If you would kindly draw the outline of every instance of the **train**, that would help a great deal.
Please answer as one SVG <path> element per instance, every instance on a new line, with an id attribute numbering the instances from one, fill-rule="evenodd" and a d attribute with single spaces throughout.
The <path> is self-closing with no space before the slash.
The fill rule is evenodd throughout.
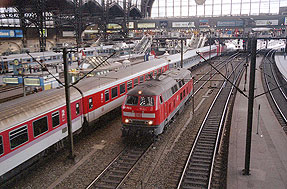
<path id="1" fill-rule="evenodd" d="M 25 68 L 28 68 L 29 65 L 34 66 L 38 66 L 38 63 L 34 61 L 32 57 L 30 56 L 34 57 L 36 60 L 45 64 L 58 64 L 63 62 L 62 58 L 62 53 L 59 52 L 59 53 L 51 51 L 46 51 L 48 52 L 38 52 L 30 53 L 31 56 L 27 55 L 28 54 L 14 54 L 6 56 L 0 56 L 0 74 L 1 72 L 5 73 L 12 72 L 14 68 L 13 66 L 15 62 L 15 60 L 22 63 Z M 115 52 L 119 52 L 119 55 L 126 55 L 134 46 L 134 44 L 128 44 L 130 45 L 122 44 L 117 44 L 115 45 L 108 45 L 95 47 L 91 47 L 83 48 L 79 49 L 80 55 L 81 56 L 83 55 L 88 57 L 98 55 L 105 56 Z M 70 53 L 69 56 L 69 61 L 76 61 L 76 57 L 75 57 L 74 53 Z"/>
<path id="2" fill-rule="evenodd" d="M 16 174 L 32 162 L 43 154 L 49 148 L 53 146 L 57 146 L 62 140 L 68 136 L 67 127 L 65 95 L 64 88 L 57 88 L 17 99 L 1 104 L 0 109 L 0 182 L 8 179 Z M 72 132 L 77 133 L 87 126 L 92 125 L 98 118 L 115 109 L 121 106 L 127 92 L 141 83 L 144 83 L 151 75 L 156 76 L 169 70 L 181 66 L 181 54 L 174 54 L 176 55 L 167 56 L 155 59 L 128 67 L 120 71 L 112 71 L 104 75 L 99 75 L 82 80 L 75 85 L 75 87 L 71 87 L 71 108 Z M 196 52 L 200 53 L 207 58 L 221 55 L 224 50 L 224 46 L 214 46 L 210 47 L 205 47 L 188 51 L 184 53 L 183 67 L 187 68 L 195 66 L 204 61 Z"/>
<path id="3" fill-rule="evenodd" d="M 173 68 L 161 74 L 160 76 L 143 83 L 128 92 L 124 100 L 122 107 L 122 136 L 135 136 L 144 135 L 157 136 L 163 132 L 165 128 L 179 111 L 183 108 L 186 103 L 191 97 L 193 89 L 193 84 L 191 72 L 184 68 Z"/>

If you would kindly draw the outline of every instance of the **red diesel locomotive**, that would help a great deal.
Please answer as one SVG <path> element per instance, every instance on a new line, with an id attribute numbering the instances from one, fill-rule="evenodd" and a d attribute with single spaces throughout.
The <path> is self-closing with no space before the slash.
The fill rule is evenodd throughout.
<path id="1" fill-rule="evenodd" d="M 138 134 L 149 134 L 155 136 L 159 135 L 163 132 L 164 128 L 184 105 L 188 100 L 192 94 L 193 89 L 191 72 L 189 70 L 181 68 L 183 69 L 173 69 L 169 70 L 161 75 L 157 78 L 148 81 L 139 85 L 127 93 L 124 101 L 122 107 L 122 132 L 123 136 Z"/>

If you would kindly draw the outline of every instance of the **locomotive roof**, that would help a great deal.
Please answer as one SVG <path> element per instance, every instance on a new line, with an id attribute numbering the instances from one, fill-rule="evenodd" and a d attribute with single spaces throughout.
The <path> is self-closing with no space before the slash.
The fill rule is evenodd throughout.
<path id="1" fill-rule="evenodd" d="M 178 80 L 185 79 L 188 77 L 190 78 L 190 71 L 189 71 L 185 69 L 173 69 L 166 72 L 159 76 L 159 78 L 150 80 L 146 82 L 139 85 L 128 92 L 127 95 L 138 95 L 138 92 L 140 91 L 143 93 L 140 95 L 145 96 L 156 96 L 161 94 L 165 91 L 166 91 L 176 84 Z"/>

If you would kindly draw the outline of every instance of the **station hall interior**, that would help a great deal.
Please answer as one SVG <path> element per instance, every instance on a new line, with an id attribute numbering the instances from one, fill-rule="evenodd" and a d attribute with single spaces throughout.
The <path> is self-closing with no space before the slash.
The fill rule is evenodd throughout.
<path id="1" fill-rule="evenodd" d="M 287 0 L 0 0 L 0 188 L 224 188 L 287 188 Z"/>

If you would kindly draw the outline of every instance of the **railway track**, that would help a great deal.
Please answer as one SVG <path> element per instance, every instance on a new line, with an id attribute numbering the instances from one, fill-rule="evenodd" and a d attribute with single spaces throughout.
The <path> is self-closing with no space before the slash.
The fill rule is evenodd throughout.
<path id="1" fill-rule="evenodd" d="M 221 133 L 225 119 L 230 98 L 234 88 L 229 82 L 225 81 L 222 85 L 206 115 L 204 120 L 200 128 L 188 157 L 183 171 L 179 182 L 176 188 L 210 188 L 212 178 L 214 163 L 217 151 L 219 146 L 219 142 L 221 137 Z M 233 72 L 229 75 L 229 79 L 232 78 L 233 80 L 233 84 L 237 84 L 243 70 L 243 60 L 235 67 Z"/>
<path id="2" fill-rule="evenodd" d="M 270 91 L 268 97 L 269 102 L 279 122 L 283 128 L 287 135 L 287 97 L 285 93 L 283 88 L 279 86 L 283 85 L 279 83 L 281 82 L 286 88 L 286 81 L 278 74 L 281 73 L 277 70 L 274 58 L 272 57 L 275 55 L 275 51 L 271 50 L 270 50 L 263 59 L 262 62 L 263 73 L 263 78 L 265 82 L 264 87 L 265 85 L 265 92 Z"/>
<path id="3" fill-rule="evenodd" d="M 130 173 L 137 163 L 145 153 L 152 145 L 152 143 L 148 143 L 141 146 L 135 145 L 137 146 L 129 146 L 124 149 L 103 171 L 94 179 L 86 189 L 95 188 L 101 189 L 105 188 L 109 188 L 113 189 L 115 188 L 119 188 L 120 186 Z"/>

